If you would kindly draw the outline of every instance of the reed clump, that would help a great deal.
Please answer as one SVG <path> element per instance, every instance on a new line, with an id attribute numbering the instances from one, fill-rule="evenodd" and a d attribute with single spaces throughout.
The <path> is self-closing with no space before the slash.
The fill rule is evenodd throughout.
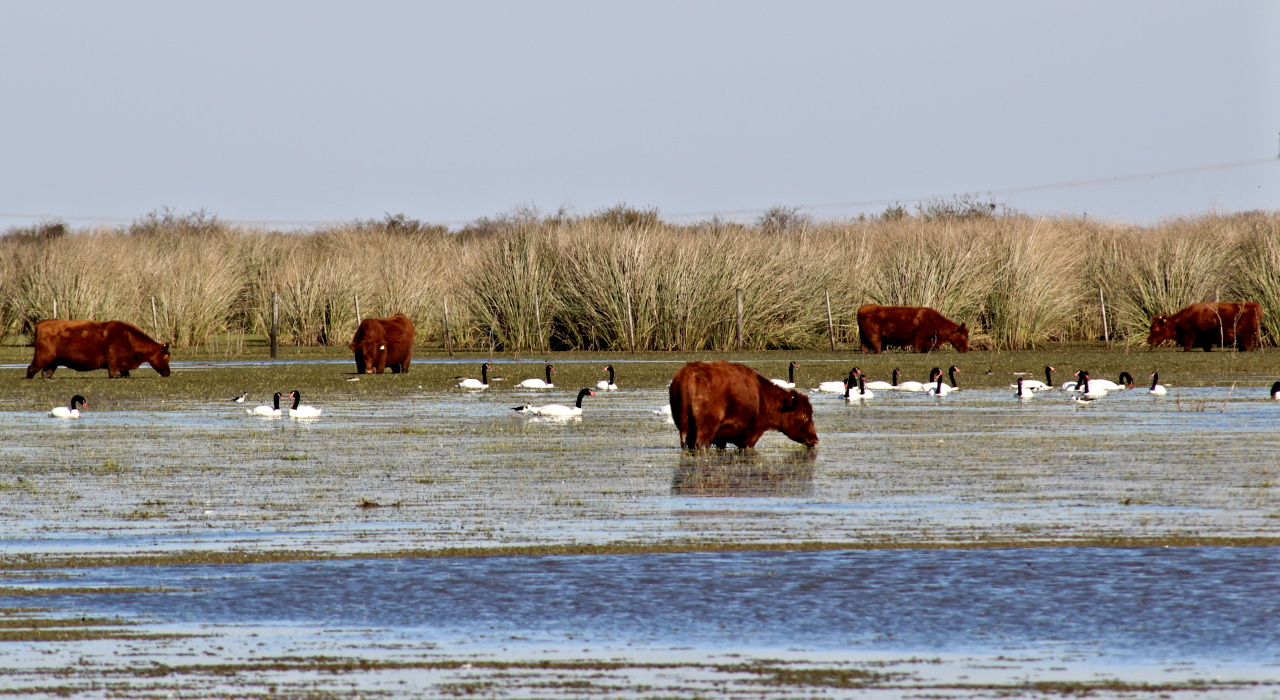
<path id="1" fill-rule="evenodd" d="M 837 342 L 857 344 L 856 310 L 864 303 L 930 306 L 971 328 L 971 345 L 1020 350 L 1053 341 L 1090 340 L 1103 336 L 1098 291 L 1106 301 L 1110 337 L 1134 344 L 1144 341 L 1150 317 L 1199 301 L 1253 300 L 1262 303 L 1264 342 L 1280 342 L 1280 214 L 1264 212 L 1201 215 L 1141 226 L 1072 217 L 1033 217 L 968 201 L 887 210 L 884 216 L 821 222 L 790 208 L 775 207 L 750 225 L 716 219 L 681 226 L 662 220 L 657 211 L 620 205 L 585 216 L 520 209 L 452 231 L 397 215 L 303 231 L 271 231 L 225 223 L 206 213 L 154 212 L 125 227 L 72 230 L 60 221 L 9 230 L 0 240 L 0 331 L 9 336 L 27 335 L 36 321 L 59 318 L 122 319 L 179 346 L 199 345 L 223 334 L 263 335 L 269 330 L 272 294 L 279 295 L 281 342 L 305 345 L 347 343 L 362 317 L 404 313 L 416 322 L 421 345 L 443 344 L 443 300 L 449 298 L 454 342 L 460 348 L 621 350 L 633 341 L 637 350 L 723 350 L 736 346 L 737 295 L 742 295 L 745 347 L 756 349 L 820 347 L 828 342 L 825 296 L 829 293 Z"/>

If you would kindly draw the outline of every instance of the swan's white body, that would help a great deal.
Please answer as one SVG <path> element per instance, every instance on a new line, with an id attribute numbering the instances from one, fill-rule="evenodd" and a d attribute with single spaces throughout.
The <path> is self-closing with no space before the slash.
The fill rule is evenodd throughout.
<path id="1" fill-rule="evenodd" d="M 665 405 L 651 412 L 656 415 L 671 417 L 672 415 L 672 410 L 670 405 Z"/>
<path id="2" fill-rule="evenodd" d="M 846 384 L 842 381 L 828 381 L 818 384 L 820 385 L 813 390 L 822 393 L 843 393 Z"/>
<path id="3" fill-rule="evenodd" d="M 536 416 L 560 418 L 582 416 L 582 399 L 588 395 L 595 395 L 591 389 L 584 389 L 579 392 L 575 407 L 558 404 L 550 404 L 542 406 L 533 406 L 527 405 L 514 408 L 515 412 Z"/>
<path id="4" fill-rule="evenodd" d="M 529 389 L 547 389 L 554 388 L 554 384 L 551 381 L 551 373 L 555 371 L 551 365 L 547 365 L 545 369 L 546 375 L 546 379 L 534 378 L 523 380 L 516 385 L 519 387 Z"/>
<path id="5" fill-rule="evenodd" d="M 1045 366 L 1045 382 L 1033 379 L 1020 379 L 1021 390 L 1025 390 L 1033 392 L 1047 390 L 1053 388 L 1052 381 L 1052 373 L 1056 368 L 1049 366 Z M 1010 385 L 1012 389 L 1020 385 Z"/>
<path id="6" fill-rule="evenodd" d="M 868 400 L 874 398 L 873 392 L 865 390 L 865 381 L 860 376 L 859 381 L 859 392 L 852 392 L 853 384 L 846 385 L 844 397 L 845 401 L 850 403 Z"/>
<path id="7" fill-rule="evenodd" d="M 1165 386 L 1158 384 L 1158 373 L 1153 373 L 1151 377 L 1153 381 L 1152 385 L 1148 391 L 1149 394 L 1158 396 L 1167 394 L 1167 389 Z M 1273 392 L 1272 398 L 1276 398 Z"/>
<path id="8" fill-rule="evenodd" d="M 781 388 L 789 390 L 795 388 L 794 375 L 794 369 L 798 366 L 796 362 L 792 361 L 789 365 L 788 380 L 774 378 L 769 380 L 775 385 Z"/>
<path id="9" fill-rule="evenodd" d="M 889 382 L 880 381 L 871 382 L 865 383 L 865 388 L 886 391 L 896 390 L 896 386 Z M 860 381 L 860 389 L 863 385 Z"/>
<path id="10" fill-rule="evenodd" d="M 944 382 L 943 383 L 940 378 L 934 384 L 928 388 L 927 393 L 932 396 L 943 396 L 958 390 Z"/>
<path id="11" fill-rule="evenodd" d="M 919 392 L 924 391 L 925 387 L 924 383 L 913 381 L 906 381 L 900 383 L 896 386 L 896 390 L 912 392 Z"/>
<path id="12" fill-rule="evenodd" d="M 62 406 L 53 408 L 49 413 L 49 416 L 57 418 L 80 418 L 80 411 L 77 409 L 72 409 Z"/>
<path id="13" fill-rule="evenodd" d="M 1035 397 L 1034 391 L 1028 386 L 1029 382 L 1020 379 L 1017 385 L 1017 391 L 1015 394 L 1015 398 L 1022 400 L 1029 400 Z M 1036 384 L 1044 384 L 1037 381 Z"/>
<path id="14" fill-rule="evenodd" d="M 1114 391 L 1123 388 L 1122 385 L 1103 379 L 1094 379 L 1090 378 L 1089 383 L 1091 389 L 1100 389 L 1106 392 Z"/>
<path id="15" fill-rule="evenodd" d="M 251 410 L 246 410 L 249 415 L 268 417 L 282 417 L 282 410 L 278 408 L 273 408 L 272 406 L 260 405 Z"/>
<path id="16" fill-rule="evenodd" d="M 1108 390 L 1095 385 L 1093 380 L 1089 379 L 1086 373 L 1084 384 L 1081 393 L 1081 397 L 1087 400 L 1093 400 L 1107 396 Z"/>

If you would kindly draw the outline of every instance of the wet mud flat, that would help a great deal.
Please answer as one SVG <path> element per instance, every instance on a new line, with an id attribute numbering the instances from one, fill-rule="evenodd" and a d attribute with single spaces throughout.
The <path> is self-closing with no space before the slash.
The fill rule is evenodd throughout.
<path id="1" fill-rule="evenodd" d="M 1089 548 L 926 550 L 460 558 L 103 568 L 62 571 L 59 578 L 11 576 L 0 589 L 0 605 L 39 603 L 43 612 L 10 613 L 1 619 L 63 621 L 101 634 L 24 646 L 0 644 L 0 689 L 92 696 L 157 694 L 404 697 L 466 694 L 675 696 L 766 694 L 787 696 L 984 697 L 1054 694 L 1130 697 L 1276 697 L 1280 692 L 1280 589 L 1274 585 L 1280 550 L 1273 547 Z"/>
<path id="2" fill-rule="evenodd" d="M 145 370 L 124 381 L 60 371 L 52 381 L 0 378 L 0 594 L 10 628 L 0 629 L 0 683 L 7 691 L 94 696 L 259 695 L 565 695 L 694 696 L 756 694 L 965 697 L 1055 694 L 1275 697 L 1277 645 L 1237 603 L 1274 620 L 1278 613 L 1256 575 L 1275 580 L 1280 533 L 1278 403 L 1267 398 L 1269 355 L 1145 355 L 1173 367 L 1168 397 L 1122 391 L 1083 407 L 1056 391 L 1019 405 L 1006 384 L 1043 361 L 1074 367 L 1103 367 L 1093 351 L 1065 362 L 1044 356 L 923 358 L 926 364 L 960 364 L 962 392 L 941 398 L 882 392 L 855 406 L 834 395 L 813 395 L 821 446 L 810 453 L 773 434 L 752 453 L 682 454 L 661 407 L 676 359 L 614 362 L 622 390 L 586 398 L 582 420 L 534 422 L 510 411 L 523 403 L 571 402 L 576 390 L 603 377 L 599 358 L 556 358 L 558 390 L 514 391 L 509 383 L 540 375 L 541 361 L 495 363 L 505 380 L 478 394 L 451 389 L 456 375 L 477 376 L 473 362 L 423 363 L 407 375 L 353 378 L 343 362 L 181 364 L 167 380 Z M 251 418 L 228 398 L 249 390 L 253 401 L 295 388 L 325 413 L 314 421 Z M 55 421 L 42 414 L 74 392 L 90 397 L 90 409 L 78 421 Z M 847 374 L 850 358 L 811 357 L 801 364 L 818 382 Z M 870 372 L 921 359 L 891 355 L 852 360 Z M 785 376 L 785 355 L 758 361 L 770 376 Z"/>

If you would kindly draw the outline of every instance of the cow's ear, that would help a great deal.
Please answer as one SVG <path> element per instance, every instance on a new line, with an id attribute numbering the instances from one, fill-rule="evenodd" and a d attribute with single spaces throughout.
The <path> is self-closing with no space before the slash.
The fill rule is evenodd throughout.
<path id="1" fill-rule="evenodd" d="M 162 353 L 168 354 L 169 352 L 169 343 L 165 343 L 162 347 Z"/>
<path id="2" fill-rule="evenodd" d="M 962 323 L 958 328 L 958 332 L 962 334 L 967 334 L 968 331 L 966 323 Z"/>
<path id="3" fill-rule="evenodd" d="M 354 341 L 348 344 L 348 346 L 350 350 L 354 351 L 356 348 Z"/>
<path id="4" fill-rule="evenodd" d="M 782 403 L 781 408 L 781 412 L 790 412 L 795 410 L 799 404 L 799 399 L 795 390 L 791 390 Z"/>

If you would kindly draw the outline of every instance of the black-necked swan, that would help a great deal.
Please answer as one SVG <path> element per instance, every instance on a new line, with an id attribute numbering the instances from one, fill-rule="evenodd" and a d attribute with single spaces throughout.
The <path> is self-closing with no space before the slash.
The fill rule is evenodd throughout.
<path id="1" fill-rule="evenodd" d="M 1092 379 L 1087 371 L 1082 371 L 1080 375 L 1083 381 L 1083 386 L 1081 390 L 1082 397 L 1088 399 L 1096 399 L 1101 398 L 1107 395 L 1108 390 L 1098 385 L 1096 381 Z"/>
<path id="2" fill-rule="evenodd" d="M 853 384 L 847 384 L 844 397 L 847 402 L 867 400 L 874 398 L 874 394 L 866 389 L 865 378 L 859 375 L 858 380 L 859 391 L 856 393 L 851 392 Z"/>
<path id="3" fill-rule="evenodd" d="M 847 380 L 833 381 L 828 381 L 820 383 L 818 387 L 810 390 L 811 392 L 832 393 L 844 393 L 846 386 L 846 381 L 851 385 L 861 373 L 855 366 L 850 372 Z"/>
<path id="4" fill-rule="evenodd" d="M 1154 372 L 1149 376 L 1152 380 L 1152 385 L 1147 393 L 1154 395 L 1164 395 L 1168 392 L 1165 386 L 1158 384 L 1158 372 Z M 1280 384 L 1279 382 L 1277 385 L 1273 385 L 1273 398 L 1275 398 L 1275 387 Z"/>
<path id="5" fill-rule="evenodd" d="M 489 385 L 488 372 L 491 368 L 491 364 L 487 362 L 482 365 L 482 378 L 479 380 L 472 378 L 464 378 L 457 386 L 458 388 L 471 389 L 487 389 Z"/>
<path id="6" fill-rule="evenodd" d="M 865 383 L 865 387 L 877 390 L 884 390 L 889 391 L 898 389 L 897 384 L 899 373 L 897 369 L 894 369 L 892 376 L 892 382 L 877 381 Z M 863 385 L 860 381 L 860 389 Z"/>
<path id="7" fill-rule="evenodd" d="M 615 377 L 614 373 L 614 369 L 611 364 L 605 366 L 603 371 L 607 371 L 609 374 L 609 379 L 599 381 L 596 386 L 597 389 L 603 391 L 615 391 L 619 389 L 614 382 Z"/>
<path id="8" fill-rule="evenodd" d="M 1017 391 L 1015 394 L 1015 398 L 1022 400 L 1028 400 L 1035 397 L 1035 393 L 1027 387 L 1027 383 L 1020 377 L 1017 384 Z"/>
<path id="9" fill-rule="evenodd" d="M 1118 376 L 1119 382 L 1113 382 L 1103 379 L 1097 379 L 1090 377 L 1090 384 L 1093 389 L 1102 389 L 1109 392 L 1119 390 L 1131 389 L 1133 385 L 1132 377 L 1127 372 L 1123 372 Z"/>
<path id="10" fill-rule="evenodd" d="M 87 400 L 82 396 L 76 395 L 71 398 L 69 407 L 58 406 L 52 409 L 48 415 L 57 418 L 80 418 L 80 412 L 77 407 L 79 405 L 87 408 Z"/>
<path id="11" fill-rule="evenodd" d="M 556 371 L 553 366 L 549 364 L 545 366 L 545 373 L 546 377 L 545 381 L 542 379 L 534 378 L 523 380 L 516 385 L 523 388 L 536 389 L 542 389 L 555 388 L 552 383 L 551 374 Z"/>
<path id="12" fill-rule="evenodd" d="M 1078 370 L 1072 375 L 1076 378 L 1063 383 L 1061 387 L 1061 391 L 1074 392 L 1079 391 L 1083 383 L 1083 370 Z"/>
<path id="13" fill-rule="evenodd" d="M 936 367 L 931 373 L 934 377 L 935 386 L 929 388 L 927 392 L 931 395 L 945 395 L 952 392 L 961 390 L 955 377 L 955 373 L 961 371 L 954 365 L 949 367 L 947 373 L 951 382 L 950 386 L 942 381 L 941 370 Z"/>
<path id="14" fill-rule="evenodd" d="M 297 418 L 312 418 L 319 417 L 321 413 L 321 409 L 306 405 L 300 405 L 300 391 L 294 390 L 289 395 L 293 400 L 293 404 L 289 411 L 290 417 Z"/>
<path id="15" fill-rule="evenodd" d="M 1052 373 L 1057 369 L 1052 366 L 1045 366 L 1045 381 L 1041 382 L 1038 380 L 1024 380 L 1020 379 L 1018 385 L 1010 385 L 1011 388 L 1019 385 L 1020 391 L 1024 389 L 1033 392 L 1049 389 L 1053 387 Z"/>
<path id="16" fill-rule="evenodd" d="M 900 383 L 895 384 L 895 388 L 900 391 L 919 392 L 923 391 L 925 388 L 925 384 L 917 381 L 905 381 Z M 895 367 L 894 372 L 895 382 L 896 382 L 896 378 L 899 374 L 899 370 Z"/>
<path id="17" fill-rule="evenodd" d="M 232 401 L 238 404 L 243 404 L 249 396 L 249 392 L 246 392 L 241 395 L 237 397 L 232 399 Z"/>
<path id="18" fill-rule="evenodd" d="M 249 415 L 253 415 L 267 417 L 280 417 L 282 414 L 279 404 L 282 393 L 276 392 L 273 396 L 273 406 L 262 405 L 258 406 L 253 409 L 245 409 Z"/>
<path id="19" fill-rule="evenodd" d="M 788 374 L 788 379 L 784 380 L 775 378 L 770 380 L 774 385 L 784 389 L 795 389 L 795 381 L 794 376 L 795 370 L 798 365 L 794 360 L 789 363 Z"/>
<path id="20" fill-rule="evenodd" d="M 1271 399 L 1276 400 L 1280 400 L 1280 381 L 1276 381 L 1272 386 L 1270 391 L 1270 395 Z"/>
<path id="21" fill-rule="evenodd" d="M 542 406 L 534 406 L 526 405 L 512 408 L 515 412 L 539 416 L 558 417 L 567 417 L 580 416 L 582 412 L 582 401 L 585 396 L 596 394 L 591 388 L 584 388 L 578 394 L 575 407 L 570 407 L 559 404 L 550 404 Z"/>

